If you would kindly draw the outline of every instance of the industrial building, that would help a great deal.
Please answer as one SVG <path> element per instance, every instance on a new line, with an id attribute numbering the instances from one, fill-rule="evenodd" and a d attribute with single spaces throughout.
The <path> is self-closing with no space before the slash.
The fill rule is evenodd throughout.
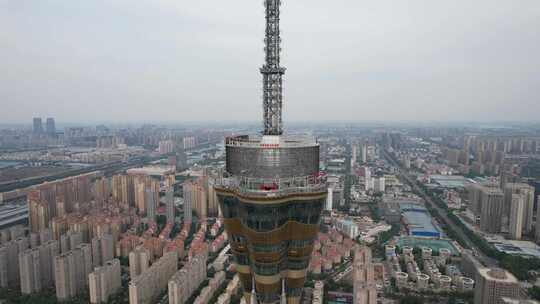
<path id="1" fill-rule="evenodd" d="M 402 214 L 402 220 L 410 236 L 420 237 L 439 238 L 441 234 L 438 228 L 434 224 L 432 219 L 427 210 L 423 207 L 417 205 L 409 204 L 401 204 L 400 207 Z"/>

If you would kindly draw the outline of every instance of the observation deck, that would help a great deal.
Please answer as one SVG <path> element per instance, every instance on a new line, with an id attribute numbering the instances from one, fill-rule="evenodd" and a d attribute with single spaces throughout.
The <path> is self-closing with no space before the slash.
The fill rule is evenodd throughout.
<path id="1" fill-rule="evenodd" d="M 272 136 L 266 135 L 261 137 L 247 136 L 228 137 L 225 142 L 226 148 L 226 170 L 229 176 L 240 178 L 244 177 L 270 179 L 277 180 L 285 178 L 293 179 L 319 175 L 319 145 L 313 138 L 301 137 Z"/>
<path id="2" fill-rule="evenodd" d="M 221 191 L 227 191 L 249 197 L 268 198 L 279 198 L 291 195 L 299 194 L 322 193 L 326 193 L 327 189 L 327 178 L 326 174 L 316 174 L 318 175 L 284 178 L 260 178 L 237 176 L 220 177 L 216 180 L 215 187 Z"/>

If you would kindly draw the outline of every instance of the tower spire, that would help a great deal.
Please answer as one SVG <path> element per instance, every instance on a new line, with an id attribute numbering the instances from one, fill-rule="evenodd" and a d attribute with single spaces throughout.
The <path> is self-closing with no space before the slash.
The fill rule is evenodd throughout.
<path id="1" fill-rule="evenodd" d="M 283 277 L 282 282 L 282 289 L 281 300 L 280 304 L 287 304 L 286 292 L 285 285 L 285 280 Z"/>
<path id="2" fill-rule="evenodd" d="M 252 288 L 250 300 L 250 304 L 257 304 L 257 300 L 255 280 L 256 279 L 252 278 Z"/>
<path id="3" fill-rule="evenodd" d="M 279 21 L 280 23 L 280 10 L 281 0 L 265 0 L 264 4 L 266 12 L 265 57 L 265 63 L 260 70 L 263 77 L 263 113 L 264 135 L 280 135 L 283 133 L 282 120 L 282 78 L 286 69 L 280 66 L 280 53 L 281 49 L 280 44 L 281 42 Z"/>

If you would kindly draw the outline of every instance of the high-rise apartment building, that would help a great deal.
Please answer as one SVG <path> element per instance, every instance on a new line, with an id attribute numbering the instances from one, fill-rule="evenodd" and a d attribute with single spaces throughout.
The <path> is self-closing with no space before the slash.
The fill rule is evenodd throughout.
<path id="1" fill-rule="evenodd" d="M 62 253 L 66 253 L 70 251 L 70 250 L 74 250 L 77 246 L 83 243 L 83 238 L 82 233 L 78 232 L 74 232 L 70 230 L 66 233 L 61 235 L 60 238 L 60 252 Z"/>
<path id="2" fill-rule="evenodd" d="M 110 260 L 114 259 L 114 245 L 113 236 L 109 234 L 103 234 L 102 236 L 93 238 L 91 242 L 92 252 L 92 257 L 93 267 L 103 266 Z"/>
<path id="3" fill-rule="evenodd" d="M 55 257 L 54 264 L 55 276 L 56 294 L 58 301 L 66 301 L 78 295 L 87 288 L 89 274 L 92 270 L 92 261 L 91 246 L 88 244 L 80 244 L 75 249 L 62 254 Z"/>
<path id="4" fill-rule="evenodd" d="M 28 193 L 27 198 L 28 205 L 29 211 L 29 223 L 31 232 L 37 233 L 49 227 L 49 222 L 51 218 L 50 213 L 50 206 L 46 200 L 42 199 L 40 190 L 33 190 Z"/>
<path id="5" fill-rule="evenodd" d="M 149 189 L 145 191 L 146 195 L 146 215 L 147 219 L 151 222 L 155 222 L 156 220 L 156 207 L 157 209 L 154 193 Z"/>
<path id="6" fill-rule="evenodd" d="M 160 182 L 152 177 L 146 176 L 134 176 L 134 196 L 135 204 L 140 214 L 147 214 L 149 208 L 148 204 L 151 200 L 155 203 L 159 202 Z M 149 190 L 152 194 L 152 197 L 149 197 L 147 193 Z"/>
<path id="7" fill-rule="evenodd" d="M 535 234 L 535 239 L 538 243 L 540 240 L 540 208 L 537 208 L 537 216 Z M 537 200 L 537 202 L 540 202 L 540 195 L 538 195 Z"/>
<path id="8" fill-rule="evenodd" d="M 175 250 L 167 253 L 156 262 L 149 268 L 140 274 L 139 276 L 133 277 L 129 284 L 129 298 L 130 304 L 145 304 L 154 303 L 154 302 L 161 292 L 167 289 L 169 279 L 175 274 L 178 268 L 178 254 Z"/>
<path id="9" fill-rule="evenodd" d="M 473 184 L 467 185 L 466 189 L 468 194 L 469 206 L 469 208 L 477 218 L 481 215 L 481 200 L 482 186 L 475 183 Z"/>
<path id="10" fill-rule="evenodd" d="M 215 186 L 216 180 L 212 177 L 213 178 L 208 178 L 207 183 L 207 194 L 208 192 L 207 199 L 208 197 L 207 213 L 208 217 L 216 217 L 220 216 L 221 212 L 220 211 L 219 202 L 216 191 L 215 190 Z"/>
<path id="11" fill-rule="evenodd" d="M 174 224 L 175 220 L 175 212 L 176 206 L 175 208 L 174 192 L 172 188 L 171 188 L 166 191 L 165 199 L 166 201 L 166 214 L 167 222 L 173 224 Z"/>
<path id="12" fill-rule="evenodd" d="M 199 287 L 202 282 L 207 278 L 207 258 L 203 255 L 198 255 L 189 260 L 182 269 L 175 273 L 168 283 L 169 304 L 184 304 Z"/>
<path id="13" fill-rule="evenodd" d="M 43 127 L 42 118 L 36 117 L 34 118 L 33 119 L 33 133 L 37 135 L 38 134 L 42 134 L 43 132 Z"/>
<path id="14" fill-rule="evenodd" d="M 19 254 L 19 266 L 21 289 L 21 294 L 30 294 L 40 292 L 42 289 L 41 281 L 40 264 L 40 254 L 39 250 L 35 248 L 27 250 Z"/>
<path id="15" fill-rule="evenodd" d="M 497 233 L 501 232 L 502 224 L 502 220 L 504 213 L 504 196 L 503 191 L 498 188 L 483 188 L 481 196 L 482 198 L 481 214 L 480 227 L 482 231 L 489 233 Z"/>
<path id="16" fill-rule="evenodd" d="M 187 195 L 186 192 L 185 193 L 187 187 L 183 186 L 183 217 L 184 223 L 191 223 L 192 221 L 193 201 L 191 196 L 191 192 L 187 192 Z"/>
<path id="17" fill-rule="evenodd" d="M 509 224 L 509 232 L 510 238 L 516 240 L 520 240 L 522 236 L 525 203 L 524 196 L 520 194 L 512 194 L 511 199 L 510 209 Z"/>
<path id="18" fill-rule="evenodd" d="M 183 149 L 185 150 L 189 150 L 195 148 L 197 145 L 197 141 L 195 137 L 189 136 L 191 137 L 184 137 L 183 140 Z"/>
<path id="19" fill-rule="evenodd" d="M 6 287 L 14 288 L 20 285 L 19 254 L 25 251 L 29 248 L 29 240 L 25 237 L 21 237 L 16 239 L 0 245 L 0 288 L 8 288 Z"/>
<path id="20" fill-rule="evenodd" d="M 478 270 L 476 278 L 476 284 L 474 300 L 474 304 L 504 304 L 503 297 L 520 298 L 521 295 L 519 281 L 511 274 L 505 270 L 499 269 L 482 268 Z"/>
<path id="21" fill-rule="evenodd" d="M 372 262 L 372 258 L 371 249 L 368 247 L 361 247 L 355 254 L 353 269 L 353 296 L 355 304 L 377 304 L 377 292 L 375 284 L 374 266 Z"/>
<path id="22" fill-rule="evenodd" d="M 5 244 L 0 244 L 0 288 L 5 289 L 3 288 L 8 288 L 9 284 L 8 278 L 9 280 L 8 263 L 7 264 L 9 254 L 7 245 Z"/>
<path id="23" fill-rule="evenodd" d="M 534 225 L 533 221 L 534 209 L 534 198 L 535 188 L 527 184 L 521 183 L 507 183 L 504 188 L 505 206 L 505 214 L 510 214 L 511 211 L 510 208 L 512 204 L 514 194 L 522 195 L 524 206 L 522 212 L 523 212 L 522 231 L 527 234 L 532 232 Z"/>
<path id="24" fill-rule="evenodd" d="M 149 250 L 141 246 L 136 248 L 136 249 L 129 253 L 129 258 L 130 278 L 134 278 L 142 273 L 148 269 L 150 265 L 151 258 L 151 254 Z"/>
<path id="25" fill-rule="evenodd" d="M 40 246 L 32 249 L 25 250 L 19 254 L 19 267 L 21 290 L 22 294 L 30 294 L 39 292 L 45 289 L 51 288 L 54 284 L 53 258 L 58 254 L 58 242 L 53 240 L 44 243 Z"/>
<path id="26" fill-rule="evenodd" d="M 49 117 L 46 121 L 46 131 L 47 135 L 52 136 L 56 134 L 56 129 L 55 122 L 54 118 Z"/>
<path id="27" fill-rule="evenodd" d="M 280 64 L 280 8 L 281 0 L 264 0 L 266 14 L 265 63 L 261 69 L 263 80 L 263 136 L 237 136 L 226 139 L 226 169 L 223 177 L 216 182 L 216 190 L 224 218 L 225 228 L 229 236 L 232 251 L 235 257 L 236 267 L 244 288 L 244 297 L 247 303 L 277 303 L 282 302 L 296 304 L 300 301 L 314 241 L 318 233 L 321 213 L 326 201 L 327 191 L 326 176 L 320 173 L 319 164 L 319 145 L 313 138 L 284 136 L 282 118 L 282 80 L 285 70 Z"/>
<path id="28" fill-rule="evenodd" d="M 169 154 L 174 153 L 176 149 L 176 145 L 174 141 L 172 140 L 166 140 L 164 141 L 160 141 L 158 145 L 158 152 L 161 154 Z"/>
<path id="29" fill-rule="evenodd" d="M 134 177 L 130 175 L 115 175 L 112 179 L 112 193 L 114 202 L 125 208 L 135 205 L 135 196 L 134 181 Z"/>
<path id="30" fill-rule="evenodd" d="M 94 304 L 107 303 L 109 297 L 117 292 L 121 287 L 121 269 L 120 262 L 117 258 L 112 260 L 108 261 L 101 267 L 96 267 L 93 272 L 89 274 L 89 289 L 90 303 Z"/>
<path id="31" fill-rule="evenodd" d="M 59 253 L 59 245 L 58 241 L 54 240 L 49 240 L 38 247 L 40 254 L 40 264 L 41 268 L 40 275 L 41 273 L 42 284 L 43 288 L 50 288 L 54 286 L 55 277 L 54 266 L 54 259 Z"/>
<path id="32" fill-rule="evenodd" d="M 379 177 L 374 179 L 374 191 L 378 193 L 384 193 L 386 189 L 386 181 L 385 177 Z"/>
<path id="33" fill-rule="evenodd" d="M 93 184 L 93 187 L 92 192 L 94 200 L 98 206 L 102 207 L 108 200 L 111 194 L 109 179 L 105 177 L 101 177 L 101 178 L 96 179 Z"/>
<path id="34" fill-rule="evenodd" d="M 202 178 L 192 181 L 188 181 L 183 184 L 184 204 L 184 212 L 186 212 L 186 207 L 191 205 L 191 209 L 196 212 L 198 218 L 202 219 L 206 219 L 208 214 L 208 195 Z"/>

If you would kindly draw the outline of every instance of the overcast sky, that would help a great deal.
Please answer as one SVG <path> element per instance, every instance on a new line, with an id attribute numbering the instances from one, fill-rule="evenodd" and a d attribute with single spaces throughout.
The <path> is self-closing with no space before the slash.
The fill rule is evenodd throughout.
<path id="1" fill-rule="evenodd" d="M 264 8 L 260 0 L 0 0 L 0 123 L 30 122 L 33 116 L 54 116 L 58 122 L 120 122 L 157 121 L 170 122 L 220 120 L 225 121 L 258 121 L 261 116 L 261 76 L 258 69 L 263 63 Z M 284 121 L 416 121 L 486 121 L 493 120 L 540 121 L 540 0 L 393 0 L 282 0 L 283 65 L 288 69 L 284 79 Z"/>

